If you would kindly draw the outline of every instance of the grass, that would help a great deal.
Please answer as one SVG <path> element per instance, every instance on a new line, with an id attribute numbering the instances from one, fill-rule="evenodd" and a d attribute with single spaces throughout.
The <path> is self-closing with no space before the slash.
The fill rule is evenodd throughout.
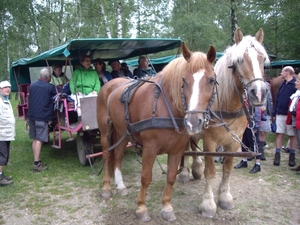
<path id="1" fill-rule="evenodd" d="M 130 150 L 126 151 L 122 163 L 123 167 L 124 181 L 129 190 L 129 195 L 125 197 L 120 196 L 116 193 L 114 183 L 112 179 L 113 197 L 105 201 L 99 197 L 103 173 L 98 176 L 94 175 L 90 167 L 85 167 L 80 164 L 77 154 L 76 141 L 68 142 L 63 141 L 63 149 L 54 149 L 48 144 L 42 146 L 41 159 L 48 164 L 49 170 L 39 173 L 32 172 L 33 158 L 31 142 L 25 129 L 25 124 L 23 118 L 16 118 L 16 140 L 11 143 L 11 154 L 8 166 L 4 167 L 4 173 L 14 176 L 14 184 L 7 187 L 0 187 L 0 224 L 79 224 L 114 224 L 114 218 L 124 218 L 132 224 L 135 224 L 131 216 L 135 212 L 137 195 L 140 188 L 140 182 L 141 164 L 136 160 L 141 158 Z M 261 189 L 274 193 L 278 193 L 278 189 L 282 190 L 284 194 L 292 190 L 290 197 L 295 199 L 299 198 L 298 190 L 299 184 L 299 178 L 291 172 L 287 166 L 273 167 L 272 163 L 275 135 L 271 133 L 267 137 L 267 143 L 271 146 L 266 153 L 267 159 L 262 166 L 262 172 L 252 176 L 250 181 L 248 170 L 233 170 L 231 185 L 232 189 L 235 194 L 236 208 L 232 215 L 218 209 L 218 220 L 228 224 L 254 224 L 253 212 L 248 210 L 257 207 L 264 213 L 263 217 L 272 219 L 275 214 L 270 214 L 270 209 L 273 205 L 268 206 L 270 197 L 261 192 L 256 195 L 246 195 L 260 182 L 259 177 L 265 182 Z M 182 184 L 176 182 L 173 190 L 172 201 L 177 211 L 181 212 L 177 224 L 181 224 L 180 221 L 185 221 L 182 224 L 195 224 L 181 218 L 194 216 L 199 223 L 203 219 L 197 210 L 202 192 L 205 185 L 203 180 L 192 182 L 187 190 Z M 156 161 L 153 170 L 153 181 L 149 187 L 147 197 L 147 202 L 149 211 L 160 218 L 161 198 L 165 183 L 165 176 Z M 283 218 L 278 224 L 290 224 L 281 222 L 290 216 L 288 208 L 278 208 L 278 217 Z M 233 184 L 240 182 L 240 176 L 250 182 L 251 188 L 243 190 Z M 166 170 L 167 158 L 165 154 L 158 157 L 161 166 Z M 282 165 L 287 165 L 287 154 L 284 154 L 281 161 Z M 216 164 L 217 176 L 221 175 L 221 164 Z M 17 101 L 12 99 L 11 102 L 15 110 Z M 215 224 L 210 220 L 204 220 L 204 224 Z M 99 166 L 100 162 L 97 157 L 95 167 Z M 244 198 L 247 203 L 237 201 Z M 235 164 L 241 159 L 236 158 Z M 67 140 L 67 134 L 62 139 Z M 191 201 L 182 201 L 187 198 Z M 282 205 L 280 201 L 276 206 Z M 259 219 L 260 224 L 265 224 Z M 240 217 L 244 220 L 239 222 Z M 154 218 L 157 222 L 161 220 Z"/>

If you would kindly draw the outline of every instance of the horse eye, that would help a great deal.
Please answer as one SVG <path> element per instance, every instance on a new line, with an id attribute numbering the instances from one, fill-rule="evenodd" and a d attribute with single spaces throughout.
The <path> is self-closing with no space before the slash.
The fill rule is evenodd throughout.
<path id="1" fill-rule="evenodd" d="M 212 77 L 210 78 L 209 79 L 209 84 L 215 84 L 216 83 L 216 79 Z"/>

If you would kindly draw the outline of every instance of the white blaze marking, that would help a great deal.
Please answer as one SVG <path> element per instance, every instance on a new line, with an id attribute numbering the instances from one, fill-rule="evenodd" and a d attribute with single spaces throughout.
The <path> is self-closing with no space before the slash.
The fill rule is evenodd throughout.
<path id="1" fill-rule="evenodd" d="M 115 170 L 115 180 L 117 187 L 117 189 L 125 189 L 126 187 L 123 182 L 122 174 L 120 170 L 117 168 Z"/>
<path id="2" fill-rule="evenodd" d="M 190 111 L 196 109 L 197 105 L 198 107 L 199 99 L 199 94 L 200 90 L 199 89 L 199 85 L 200 81 L 204 75 L 204 71 L 202 68 L 201 70 L 194 74 L 193 73 L 194 82 L 193 86 L 192 93 L 190 100 L 189 109 Z"/>
<path id="3" fill-rule="evenodd" d="M 257 78 L 263 78 L 263 74 L 262 76 L 259 65 L 257 58 L 257 51 L 253 48 L 249 48 L 248 50 L 248 54 L 251 60 L 253 69 L 254 77 Z M 255 82 L 257 86 L 257 97 L 259 101 L 261 101 L 262 95 L 261 91 L 262 89 L 262 83 L 264 82 Z"/>

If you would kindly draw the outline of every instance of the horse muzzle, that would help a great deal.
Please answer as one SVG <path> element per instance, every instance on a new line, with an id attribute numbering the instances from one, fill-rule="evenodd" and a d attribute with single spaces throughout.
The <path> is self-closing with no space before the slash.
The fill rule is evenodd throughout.
<path id="1" fill-rule="evenodd" d="M 189 134 L 190 135 L 194 135 L 201 132 L 204 124 L 204 119 L 203 112 L 187 112 L 184 118 L 184 123 L 187 130 Z"/>
<path id="2" fill-rule="evenodd" d="M 267 90 L 265 84 L 263 83 L 264 84 L 260 87 L 259 87 L 252 85 L 248 88 L 247 92 L 248 98 L 249 103 L 253 106 L 261 106 L 265 104 L 267 96 Z"/>

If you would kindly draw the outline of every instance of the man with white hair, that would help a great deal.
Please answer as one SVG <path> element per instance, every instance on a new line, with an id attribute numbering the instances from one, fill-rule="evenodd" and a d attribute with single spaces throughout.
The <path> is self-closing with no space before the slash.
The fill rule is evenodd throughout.
<path id="1" fill-rule="evenodd" d="M 9 100 L 8 97 L 11 92 L 11 84 L 7 81 L 4 81 L 0 82 L 0 184 L 1 186 L 5 186 L 9 185 L 13 183 L 13 178 L 10 176 L 5 176 L 3 170 L 2 172 L 3 166 L 7 165 L 9 159 L 10 153 L 10 142 L 14 140 L 15 134 L 15 119 L 11 105 Z"/>
<path id="2" fill-rule="evenodd" d="M 295 164 L 295 158 L 296 138 L 293 129 L 292 125 L 287 125 L 286 122 L 290 99 L 290 96 L 295 93 L 297 89 L 296 90 L 295 84 L 296 80 L 294 76 L 295 72 L 292 66 L 287 66 L 282 69 L 281 75 L 284 80 L 281 84 L 279 88 L 278 92 L 276 96 L 276 100 L 273 113 L 272 112 L 273 120 L 276 120 L 276 147 L 274 160 L 273 165 L 278 166 L 280 165 L 280 152 L 282 145 L 283 139 L 285 134 L 289 135 L 290 145 L 289 166 L 294 168 Z"/>
<path id="3" fill-rule="evenodd" d="M 27 113 L 29 128 L 29 138 L 33 139 L 32 146 L 33 154 L 34 158 L 33 171 L 38 172 L 44 171 L 48 168 L 46 164 L 42 163 L 40 159 L 40 153 L 43 142 L 48 142 L 48 123 L 52 121 L 54 116 L 54 109 L 53 98 L 56 94 L 55 86 L 49 83 L 51 80 L 51 73 L 49 68 L 43 68 L 40 72 L 40 78 L 36 81 L 30 84 L 29 91 L 30 94 L 28 103 L 29 107 L 28 114 Z"/>

